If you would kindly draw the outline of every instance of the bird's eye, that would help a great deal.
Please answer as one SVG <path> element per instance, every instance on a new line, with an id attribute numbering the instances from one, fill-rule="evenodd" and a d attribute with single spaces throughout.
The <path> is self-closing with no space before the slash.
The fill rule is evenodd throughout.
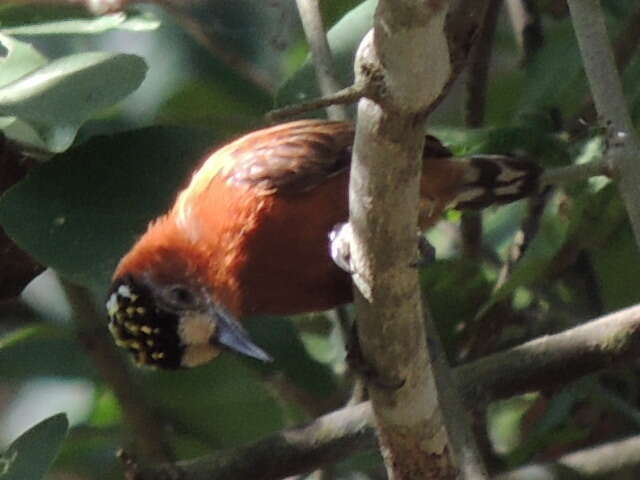
<path id="1" fill-rule="evenodd" d="M 192 308 L 198 305 L 198 299 L 192 290 L 185 286 L 181 285 L 176 285 L 167 289 L 165 293 L 165 299 L 171 306 L 182 309 Z"/>

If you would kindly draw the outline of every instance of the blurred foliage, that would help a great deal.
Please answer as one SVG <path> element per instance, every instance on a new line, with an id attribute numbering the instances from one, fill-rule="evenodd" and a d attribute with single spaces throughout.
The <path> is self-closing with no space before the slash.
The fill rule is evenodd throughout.
<path id="1" fill-rule="evenodd" d="M 56 457 L 68 429 L 68 422 L 65 414 L 58 414 L 40 422 L 15 440 L 0 457 L 0 476 L 6 480 L 39 480 L 47 471 L 49 466 Z"/>
<path id="2" fill-rule="evenodd" d="M 20 247 L 65 279 L 88 288 L 101 306 L 113 267 L 150 220 L 167 208 L 201 156 L 223 141 L 264 124 L 263 114 L 272 107 L 319 95 L 293 2 L 273 1 L 257 8 L 255 2 L 207 0 L 167 13 L 154 6 L 135 6 L 124 12 L 94 17 L 81 8 L 7 1 L 0 4 L 0 130 L 34 160 L 29 175 L 0 197 L 0 225 Z M 494 286 L 510 246 L 528 209 L 524 203 L 485 212 L 482 258 L 461 258 L 457 212 L 450 213 L 428 236 L 439 254 L 436 261 L 421 271 L 422 284 L 452 360 L 461 361 L 481 335 L 485 353 L 567 327 L 639 301 L 640 259 L 616 186 L 607 180 L 596 179 L 553 189 L 536 236 L 504 285 Z M 216 449 L 244 444 L 346 402 L 349 380 L 345 375 L 343 334 L 328 315 L 317 314 L 295 318 L 258 318 L 247 321 L 250 333 L 277 361 L 268 366 L 226 355 L 213 364 L 189 371 L 163 372 L 131 369 L 132 381 L 141 386 L 179 458 L 188 458 Z M 545 42 L 525 66 L 506 15 L 501 17 L 496 35 L 484 128 L 471 131 L 464 126 L 459 86 L 439 109 L 430 128 L 457 154 L 510 153 L 535 157 L 544 167 L 553 168 L 599 159 L 603 148 L 599 129 L 589 123 L 567 133 L 585 107 L 588 91 L 569 17 L 561 2 L 538 1 Z M 81 379 L 94 386 L 84 418 L 73 422 L 66 440 L 66 418 L 54 415 L 18 437 L 22 431 L 56 412 L 36 410 L 19 424 L 22 429 L 1 436 L 0 478 L 39 479 L 62 445 L 53 471 L 99 480 L 122 478 L 114 450 L 130 442 L 119 402 L 92 363 L 72 318 L 55 319 L 45 313 L 65 299 L 46 297 L 44 310 L 31 305 L 28 315 L 14 316 L 11 309 L 0 309 L 0 423 L 15 423 L 16 402 L 35 401 L 20 396 L 21 388 L 38 379 Z M 633 369 L 587 377 L 556 392 L 543 392 L 492 403 L 485 420 L 499 465 L 510 467 L 627 433 L 630 419 L 638 427 L 638 373 Z M 370 24 L 376 1 L 332 0 L 321 3 L 340 78 L 346 84 L 351 80 L 354 51 Z M 623 79 L 634 121 L 640 119 L 640 63 L 637 54 L 625 69 Z M 613 39 L 620 34 L 636 3 L 632 1 L 603 1 Z M 335 469 L 336 478 L 376 471 L 380 460 L 376 454 L 360 454 Z M 19 463 L 11 461 L 16 444 L 24 451 Z M 104 330 L 106 320 L 95 318 L 96 326 Z M 14 301 L 26 305 L 29 295 Z"/>

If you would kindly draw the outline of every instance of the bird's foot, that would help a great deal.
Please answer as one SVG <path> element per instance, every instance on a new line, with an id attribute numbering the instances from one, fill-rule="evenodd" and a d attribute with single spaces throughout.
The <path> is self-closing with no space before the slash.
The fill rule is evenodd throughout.
<path id="1" fill-rule="evenodd" d="M 349 274 L 353 274 L 355 270 L 352 265 L 352 260 L 350 248 L 352 233 L 351 225 L 347 222 L 343 222 L 335 225 L 329 233 L 330 247 L 330 255 L 336 265 Z M 418 259 L 410 264 L 411 267 L 418 268 L 424 267 L 430 265 L 435 260 L 436 250 L 423 235 L 419 233 L 417 237 L 417 243 Z"/>
<path id="2" fill-rule="evenodd" d="M 350 243 L 352 236 L 352 232 L 351 225 L 347 222 L 343 222 L 335 225 L 329 233 L 330 247 L 330 255 L 336 265 L 349 274 L 353 274 L 354 272 L 351 263 Z"/>
<path id="3" fill-rule="evenodd" d="M 435 248 L 423 235 L 419 233 L 418 236 L 418 259 L 414 262 L 412 262 L 410 266 L 415 268 L 419 268 L 428 266 L 434 262 L 436 257 L 436 252 Z"/>

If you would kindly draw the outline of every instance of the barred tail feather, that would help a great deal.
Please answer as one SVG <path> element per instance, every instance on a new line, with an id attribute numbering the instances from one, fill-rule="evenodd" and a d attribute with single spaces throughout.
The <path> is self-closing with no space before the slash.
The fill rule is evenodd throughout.
<path id="1" fill-rule="evenodd" d="M 480 209 L 491 205 L 509 203 L 534 194 L 539 188 L 539 179 L 543 169 L 532 160 L 500 155 L 477 155 L 465 158 L 468 163 L 464 171 L 464 177 L 458 193 L 452 203 L 462 209 Z"/>

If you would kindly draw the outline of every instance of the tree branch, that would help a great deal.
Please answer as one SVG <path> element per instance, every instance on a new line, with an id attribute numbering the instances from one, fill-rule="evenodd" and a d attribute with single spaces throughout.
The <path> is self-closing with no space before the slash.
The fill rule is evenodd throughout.
<path id="1" fill-rule="evenodd" d="M 272 110 L 266 114 L 267 120 L 271 122 L 280 121 L 308 112 L 333 105 L 341 105 L 354 103 L 368 94 L 366 85 L 355 84 L 331 94 L 328 94 L 320 98 L 298 104 L 290 105 L 277 109 Z"/>
<path id="2" fill-rule="evenodd" d="M 638 160 L 640 156 L 640 141 L 631 121 L 622 90 L 621 84 L 607 32 L 599 0 L 567 0 L 594 101 L 600 120 L 607 131 L 608 147 L 605 154 L 608 163 L 618 175 L 620 192 L 625 203 L 637 244 L 640 244 L 640 171 Z"/>
<path id="3" fill-rule="evenodd" d="M 101 376 L 114 393 L 122 409 L 125 423 L 132 429 L 135 452 L 151 460 L 168 462 L 172 457 L 169 446 L 165 441 L 161 423 L 154 415 L 145 401 L 145 395 L 137 386 L 129 372 L 129 368 L 117 351 L 112 339 L 108 337 L 107 329 L 101 315 L 97 312 L 87 290 L 62 279 L 61 281 L 67 298 L 72 307 L 73 316 L 77 326 L 80 342 L 98 370 Z"/>
<path id="4" fill-rule="evenodd" d="M 319 0 L 295 0 L 310 49 L 318 83 L 321 92 L 323 96 L 329 95 L 339 91 L 341 87 L 334 69 L 332 55 L 324 28 L 319 5 Z M 337 120 L 347 120 L 348 116 L 346 108 L 342 105 L 333 104 L 326 107 L 328 119 Z"/>
<path id="5" fill-rule="evenodd" d="M 471 128 L 477 128 L 483 126 L 485 119 L 486 99 L 489 71 L 493 47 L 493 42 L 502 0 L 490 0 L 485 15 L 484 21 L 479 34 L 478 39 L 470 59 L 467 76 L 467 96 L 465 106 L 465 124 Z M 462 213 L 460 225 L 463 255 L 469 258 L 479 258 L 482 248 L 482 214 L 477 211 L 467 210 Z"/>
<path id="6" fill-rule="evenodd" d="M 543 389 L 547 390 L 564 385 L 585 375 L 634 360 L 640 355 L 640 306 L 635 306 L 605 316 L 557 334 L 546 336 L 453 369 L 466 408 L 471 408 L 478 403 Z M 169 479 L 177 470 L 181 480 L 221 479 L 230 480 L 275 480 L 288 475 L 304 473 L 327 463 L 333 463 L 361 451 L 370 450 L 376 446 L 370 403 L 347 407 L 319 418 L 305 427 L 286 430 L 266 437 L 248 446 L 227 450 L 174 465 L 167 464 L 140 467 L 133 477 L 137 480 Z"/>
<path id="7" fill-rule="evenodd" d="M 614 46 L 614 54 L 618 70 L 621 74 L 626 68 L 640 44 L 640 6 L 628 17 L 627 23 L 623 31 L 617 36 Z M 567 123 L 568 125 L 567 130 L 572 136 L 576 136 L 580 132 L 593 123 L 595 116 L 594 104 L 592 98 L 587 98 L 578 112 Z"/>
<path id="8" fill-rule="evenodd" d="M 389 479 L 453 478 L 457 475 L 439 402 L 432 362 L 427 351 L 417 273 L 411 266 L 416 253 L 416 227 L 421 156 L 424 142 L 424 114 L 441 95 L 452 74 L 449 50 L 444 31 L 447 3 L 439 0 L 421 2 L 380 0 L 374 19 L 374 30 L 365 37 L 356 56 L 356 83 L 378 83 L 376 102 L 365 98 L 359 102 L 350 180 L 350 222 L 353 234 L 350 243 L 353 266 L 354 295 L 360 345 L 364 359 L 378 378 L 368 385 L 380 443 Z"/>
<path id="9" fill-rule="evenodd" d="M 547 480 L 557 480 L 569 478 L 575 479 L 606 478 L 635 478 L 640 464 L 640 435 L 616 441 L 566 454 L 551 462 L 529 465 L 497 476 L 495 480 L 526 480 L 534 478 L 543 478 Z"/>
<path id="10" fill-rule="evenodd" d="M 130 473 L 132 480 L 169 480 L 177 472 L 181 480 L 274 480 L 296 474 L 308 472 L 328 463 L 333 463 L 340 459 L 359 451 L 372 450 L 376 445 L 370 404 L 366 402 L 339 410 L 323 416 L 304 427 L 288 429 L 266 437 L 250 445 L 216 453 L 193 460 L 179 462 L 175 465 L 137 466 L 137 471 Z"/>
<path id="11" fill-rule="evenodd" d="M 519 393 L 553 388 L 567 383 L 586 374 L 595 372 L 635 358 L 640 354 L 640 306 L 634 306 L 605 316 L 557 334 L 542 337 L 505 351 L 493 354 L 455 369 L 461 393 L 467 404 L 472 405 L 484 398 L 494 399 L 508 397 Z"/>

